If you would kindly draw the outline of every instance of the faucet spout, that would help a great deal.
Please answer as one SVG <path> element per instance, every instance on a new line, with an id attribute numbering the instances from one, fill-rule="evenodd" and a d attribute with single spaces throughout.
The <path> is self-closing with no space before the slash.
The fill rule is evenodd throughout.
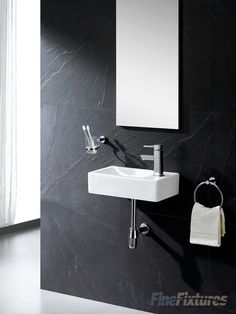
<path id="1" fill-rule="evenodd" d="M 141 159 L 147 161 L 154 161 L 154 156 L 152 155 L 140 155 Z"/>

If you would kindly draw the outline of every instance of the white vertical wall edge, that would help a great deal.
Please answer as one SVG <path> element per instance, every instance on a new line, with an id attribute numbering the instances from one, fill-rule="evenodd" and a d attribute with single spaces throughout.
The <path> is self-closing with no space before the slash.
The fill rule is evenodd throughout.
<path id="1" fill-rule="evenodd" d="M 16 218 L 15 223 L 36 219 L 40 217 L 40 0 L 21 0 L 17 2 L 17 178 L 17 197 Z"/>

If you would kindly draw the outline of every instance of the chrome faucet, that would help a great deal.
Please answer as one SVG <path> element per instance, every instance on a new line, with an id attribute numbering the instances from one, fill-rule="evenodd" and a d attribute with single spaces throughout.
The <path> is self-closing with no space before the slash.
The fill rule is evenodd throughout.
<path id="1" fill-rule="evenodd" d="M 141 159 L 144 160 L 150 161 L 154 161 L 154 176 L 163 176 L 163 145 L 161 144 L 157 144 L 153 145 L 145 145 L 142 147 L 147 148 L 151 148 L 154 150 L 153 155 L 140 155 Z"/>

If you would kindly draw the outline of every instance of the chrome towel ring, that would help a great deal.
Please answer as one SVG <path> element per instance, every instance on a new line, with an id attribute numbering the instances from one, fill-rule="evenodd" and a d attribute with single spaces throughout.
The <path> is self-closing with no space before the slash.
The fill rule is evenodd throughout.
<path id="1" fill-rule="evenodd" d="M 197 191 L 199 188 L 201 186 L 205 184 L 207 185 L 211 185 L 215 187 L 218 191 L 220 193 L 221 199 L 221 203 L 220 205 L 221 209 L 224 201 L 224 199 L 223 194 L 219 187 L 218 187 L 216 183 L 216 179 L 214 177 L 210 177 L 209 179 L 205 181 L 198 184 L 194 191 L 194 202 L 196 202 L 196 195 Z"/>

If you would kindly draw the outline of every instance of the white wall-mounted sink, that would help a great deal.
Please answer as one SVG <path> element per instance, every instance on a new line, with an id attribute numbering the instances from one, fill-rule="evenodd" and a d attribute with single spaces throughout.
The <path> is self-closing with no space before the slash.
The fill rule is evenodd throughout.
<path id="1" fill-rule="evenodd" d="M 179 194 L 179 174 L 171 172 L 164 172 L 164 176 L 153 176 L 153 172 L 152 170 L 114 166 L 99 169 L 88 173 L 88 189 L 89 193 L 111 196 L 125 198 L 148 201 L 157 202 L 173 196 Z"/>

